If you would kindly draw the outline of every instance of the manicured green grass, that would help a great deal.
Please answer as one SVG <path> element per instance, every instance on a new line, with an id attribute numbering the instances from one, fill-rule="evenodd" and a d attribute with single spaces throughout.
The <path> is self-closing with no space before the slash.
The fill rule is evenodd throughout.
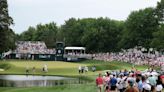
<path id="1" fill-rule="evenodd" d="M 63 86 L 49 87 L 39 87 L 25 88 L 14 88 L 10 87 L 4 88 L 6 87 L 0 87 L 0 92 L 97 92 L 97 87 L 93 84 L 86 84 L 84 85 L 67 85 Z M 164 90 L 162 91 L 163 92 L 164 92 Z"/>
<path id="2" fill-rule="evenodd" d="M 96 66 L 98 70 L 118 70 L 125 69 L 129 70 L 132 69 L 133 64 L 122 62 L 117 61 L 109 62 L 99 61 L 93 60 L 89 60 L 91 61 L 84 61 L 80 63 L 87 64 L 88 64 L 92 66 L 92 65 L 96 65 Z M 144 65 L 135 65 L 135 68 L 138 70 L 144 70 L 148 68 L 150 66 Z M 159 67 L 156 67 L 157 70 Z"/>
<path id="3" fill-rule="evenodd" d="M 29 67 L 30 71 L 30 74 L 33 74 L 32 69 L 34 66 L 36 69 L 35 74 L 45 74 L 42 71 L 43 66 L 46 64 L 48 67 L 48 71 L 47 75 L 60 75 L 65 76 L 69 75 L 67 76 L 72 75 L 70 76 L 78 75 L 78 66 L 81 65 L 85 66 L 85 64 L 81 64 L 68 62 L 59 62 L 53 61 L 55 62 L 43 61 L 17 61 L 14 60 L 10 61 L 6 61 L 0 62 L 0 66 L 1 65 L 7 64 L 10 65 L 10 68 L 2 72 L 0 72 L 0 74 L 25 74 L 26 67 Z"/>
<path id="4" fill-rule="evenodd" d="M 70 62 L 52 61 L 38 61 L 20 60 L 8 60 L 6 61 L 0 61 L 0 68 L 2 68 L 6 70 L 4 71 L 0 71 L 0 74 L 25 74 L 26 67 L 29 67 L 30 69 L 30 74 L 34 74 L 32 72 L 32 67 L 35 67 L 36 69 L 36 70 L 35 74 L 40 75 L 52 75 L 67 76 L 76 77 L 80 77 L 81 75 L 79 75 L 78 70 L 79 65 L 84 66 L 88 66 L 89 68 L 89 72 L 86 72 L 88 73 L 82 75 L 82 79 L 88 80 L 92 81 L 88 84 L 68 85 L 52 87 L 39 87 L 25 88 L 7 87 L 0 87 L 0 92 L 96 92 L 95 79 L 99 72 L 102 72 L 106 70 L 116 70 L 125 69 L 130 70 L 132 66 L 132 64 L 128 63 L 114 61 L 112 62 L 106 62 L 102 61 L 90 60 L 79 62 Z M 48 67 L 48 73 L 46 73 L 46 74 L 42 72 L 42 69 L 45 63 Z M 149 67 L 147 66 L 141 65 L 143 66 L 134 66 L 139 70 L 143 70 Z M 96 66 L 97 71 L 96 72 L 92 72 L 91 69 L 92 66 Z"/>
<path id="5" fill-rule="evenodd" d="M 87 84 L 83 85 L 66 85 L 62 86 L 50 87 L 39 87 L 25 88 L 9 88 L 11 87 L 5 88 L 0 88 L 0 92 L 96 92 L 96 86 L 93 84 Z"/>
<path id="6" fill-rule="evenodd" d="M 84 66 L 88 66 L 90 71 L 86 74 L 89 76 L 91 75 L 95 75 L 99 72 L 105 70 L 112 70 L 129 69 L 127 70 L 131 69 L 132 65 L 132 64 L 121 62 L 106 62 L 93 60 L 89 60 L 81 62 L 70 62 L 52 61 L 31 61 L 25 60 L 27 61 L 21 60 L 10 60 L 8 61 L 1 61 L 0 64 L 0 68 L 4 68 L 6 70 L 4 71 L 0 71 L 0 74 L 26 74 L 25 69 L 26 71 L 26 67 L 29 67 L 30 71 L 30 74 L 33 74 L 32 69 L 33 66 L 34 68 L 35 66 L 36 70 L 35 74 L 41 75 L 46 73 L 44 73 L 43 74 L 42 69 L 45 64 L 48 66 L 48 73 L 45 74 L 47 75 L 52 75 L 69 76 L 79 76 L 78 71 L 78 69 L 79 65 Z M 147 66 L 137 66 L 135 67 L 139 70 L 143 70 L 149 67 Z M 95 65 L 97 70 L 97 72 L 91 72 L 91 68 L 94 64 Z M 2 66 L 4 67 L 1 67 Z"/>

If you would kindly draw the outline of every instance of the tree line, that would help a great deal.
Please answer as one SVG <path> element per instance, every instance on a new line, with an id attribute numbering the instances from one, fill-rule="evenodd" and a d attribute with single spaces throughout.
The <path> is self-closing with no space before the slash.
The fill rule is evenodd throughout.
<path id="1" fill-rule="evenodd" d="M 52 22 L 47 24 L 38 24 L 38 25 L 34 27 L 30 27 L 25 31 L 22 33 L 18 35 L 13 36 L 14 40 L 13 41 L 17 40 L 26 41 L 44 41 L 46 44 L 48 48 L 54 48 L 57 41 L 61 41 L 65 43 L 66 46 L 82 46 L 86 47 L 86 48 L 89 53 L 104 52 L 111 52 L 120 51 L 121 49 L 125 49 L 132 48 L 136 46 L 142 46 L 146 48 L 148 48 L 152 47 L 157 49 L 158 50 L 163 50 L 164 48 L 164 0 L 160 0 L 162 1 L 158 2 L 156 7 L 150 7 L 131 12 L 127 19 L 124 21 L 112 20 L 114 19 L 99 17 L 101 18 L 85 18 L 81 19 L 71 18 L 67 20 L 66 20 L 64 24 L 60 26 L 57 26 L 56 23 Z"/>
<path id="2" fill-rule="evenodd" d="M 9 16 L 8 11 L 8 7 L 7 0 L 0 0 L 0 53 L 1 53 L 10 49 L 14 49 L 15 48 L 14 43 L 15 45 L 15 36 L 16 38 L 14 31 L 9 27 L 12 23 L 13 25 L 13 19 Z"/>

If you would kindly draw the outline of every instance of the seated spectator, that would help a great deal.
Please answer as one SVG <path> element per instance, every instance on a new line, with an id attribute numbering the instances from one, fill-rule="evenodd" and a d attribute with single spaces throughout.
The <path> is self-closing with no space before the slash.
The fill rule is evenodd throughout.
<path id="1" fill-rule="evenodd" d="M 16 48 L 15 53 L 19 53 L 30 54 L 55 54 L 56 50 L 55 52 L 55 49 L 47 49 L 46 44 L 44 42 L 38 41 L 20 41 L 16 42 Z"/>

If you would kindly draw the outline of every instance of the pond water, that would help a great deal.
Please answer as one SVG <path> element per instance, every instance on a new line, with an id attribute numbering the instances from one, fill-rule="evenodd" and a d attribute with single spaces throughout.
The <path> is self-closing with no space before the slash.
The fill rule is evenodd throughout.
<path id="1" fill-rule="evenodd" d="M 55 76 L 41 76 L 25 75 L 0 75 L 0 87 L 32 87 L 36 86 L 40 87 L 47 86 L 54 86 L 58 85 L 71 84 L 79 84 L 84 82 L 78 78 L 63 77 Z"/>

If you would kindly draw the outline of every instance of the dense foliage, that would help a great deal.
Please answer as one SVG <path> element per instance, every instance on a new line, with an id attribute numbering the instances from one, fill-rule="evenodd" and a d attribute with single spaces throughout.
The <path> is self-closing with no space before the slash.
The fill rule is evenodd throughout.
<path id="1" fill-rule="evenodd" d="M 8 7 L 7 0 L 0 0 L 0 53 L 5 52 L 3 51 L 8 51 L 9 49 L 13 49 L 15 44 L 15 33 L 12 31 L 13 30 L 8 27 L 13 23 L 13 22 L 12 18 L 9 16 L 8 11 Z"/>
<path id="2" fill-rule="evenodd" d="M 131 12 L 131 13 L 125 21 L 121 21 L 113 20 L 109 18 L 87 18 L 79 19 L 71 18 L 67 20 L 66 20 L 64 24 L 60 26 L 57 26 L 56 23 L 40 24 L 39 24 L 35 27 L 30 27 L 25 31 L 19 35 L 16 35 L 16 39 L 14 33 L 9 27 L 10 24 L 12 24 L 12 19 L 8 14 L 7 8 L 7 4 L 6 0 L 1 0 L 0 7 L 0 48 L 1 46 L 0 51 L 1 52 L 5 51 L 14 47 L 12 44 L 14 44 L 15 39 L 25 41 L 44 41 L 49 48 L 54 48 L 57 41 L 64 41 L 66 46 L 82 46 L 86 47 L 88 52 L 92 53 L 99 52 L 109 52 L 118 51 L 122 49 L 123 48 L 132 48 L 136 46 L 142 46 L 147 48 L 152 47 L 158 49 L 156 50 L 160 50 L 164 49 L 164 0 L 162 0 L 158 2 L 156 7 L 152 8 L 147 8 L 136 11 Z"/>
<path id="3" fill-rule="evenodd" d="M 96 52 L 102 52 L 113 51 L 117 50 L 117 44 L 120 39 L 120 33 L 123 29 L 124 22 L 120 21 L 113 20 L 106 18 L 99 18 L 95 19 L 93 18 L 79 19 L 77 20 L 73 18 L 72 18 L 67 21 L 66 22 L 65 24 L 61 26 L 61 32 L 63 35 L 63 39 L 66 44 L 66 45 L 71 46 L 84 46 L 89 50 L 87 51 Z"/>
<path id="4" fill-rule="evenodd" d="M 126 21 L 125 28 L 122 34 L 122 38 L 120 42 L 119 43 L 120 46 L 126 48 L 132 48 L 136 46 L 142 46 L 147 48 L 151 47 L 150 44 L 153 38 L 153 33 L 157 31 L 158 29 L 158 21 L 156 17 L 155 18 L 154 9 L 152 8 L 148 8 L 141 10 L 132 12 L 129 16 L 127 20 Z"/>
<path id="5" fill-rule="evenodd" d="M 153 33 L 153 39 L 151 43 L 151 46 L 158 49 L 159 50 L 160 50 L 164 51 L 164 0 L 161 0 L 161 2 L 158 2 L 157 5 L 155 12 L 156 17 L 158 20 L 158 24 L 159 26 L 157 30 L 159 31 Z"/>
<path id="6" fill-rule="evenodd" d="M 50 24 L 41 25 L 43 24 L 39 24 L 35 27 L 37 28 L 31 27 L 30 28 L 29 26 L 28 31 L 23 32 L 20 36 L 20 39 L 18 40 L 27 41 L 44 41 L 49 48 L 54 48 L 57 37 L 57 31 L 58 29 L 55 23 L 48 23 Z"/>

